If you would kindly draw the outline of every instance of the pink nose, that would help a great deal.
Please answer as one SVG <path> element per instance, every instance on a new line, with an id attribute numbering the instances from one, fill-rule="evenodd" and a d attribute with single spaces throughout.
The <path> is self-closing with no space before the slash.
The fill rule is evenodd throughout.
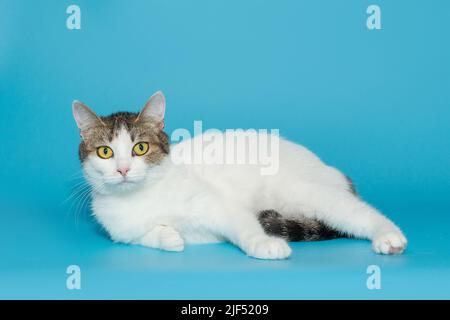
<path id="1" fill-rule="evenodd" d="M 130 169 L 126 167 L 122 168 L 118 168 L 117 170 L 122 176 L 126 176 L 128 172 Z"/>

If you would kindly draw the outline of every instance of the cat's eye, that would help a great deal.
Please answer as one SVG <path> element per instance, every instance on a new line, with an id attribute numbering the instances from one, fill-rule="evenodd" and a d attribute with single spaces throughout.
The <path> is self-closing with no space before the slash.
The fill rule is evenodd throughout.
<path id="1" fill-rule="evenodd" d="M 107 146 L 102 146 L 97 148 L 97 154 L 100 158 L 104 159 L 108 159 L 112 157 L 113 156 L 113 152 L 112 149 Z"/>
<path id="2" fill-rule="evenodd" d="M 138 144 L 137 142 L 133 148 L 133 153 L 138 156 L 140 156 L 144 155 L 148 152 L 149 148 L 149 144 L 146 142 L 139 142 Z"/>

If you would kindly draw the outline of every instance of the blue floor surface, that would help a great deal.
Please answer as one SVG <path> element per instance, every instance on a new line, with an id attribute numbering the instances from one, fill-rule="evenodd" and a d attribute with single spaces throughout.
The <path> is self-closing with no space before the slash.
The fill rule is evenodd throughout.
<path id="1" fill-rule="evenodd" d="M 170 253 L 138 246 L 132 246 L 112 243 L 93 220 L 87 217 L 85 212 L 77 221 L 73 215 L 36 212 L 32 215 L 28 212 L 10 211 L 7 216 L 8 224 L 1 224 L 0 234 L 5 235 L 12 229 L 20 230 L 20 236 L 2 239 L 2 256 L 0 262 L 0 298 L 32 298 L 85 299 L 108 298 L 139 299 L 313 299 L 350 298 L 363 299 L 450 298 L 450 235 L 448 231 L 449 218 L 441 214 L 442 220 L 426 222 L 417 213 L 401 222 L 411 244 L 403 256 L 384 256 L 373 254 L 368 241 L 344 239 L 309 243 L 292 243 L 293 253 L 290 259 L 283 261 L 263 261 L 247 257 L 237 248 L 229 244 L 194 245 L 187 247 L 183 253 Z M 70 265 L 78 265 L 81 270 L 81 290 L 68 290 L 66 286 L 66 268 Z M 369 265 L 378 265 L 381 271 L 381 289 L 369 290 L 365 284 L 369 276 L 366 272 Z"/>

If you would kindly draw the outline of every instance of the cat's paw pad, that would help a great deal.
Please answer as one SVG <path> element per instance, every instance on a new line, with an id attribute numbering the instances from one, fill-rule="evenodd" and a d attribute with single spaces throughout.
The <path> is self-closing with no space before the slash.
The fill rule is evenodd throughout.
<path id="1" fill-rule="evenodd" d="M 405 236 L 399 231 L 391 231 L 393 232 L 388 232 L 381 235 L 375 238 L 372 243 L 373 249 L 376 253 L 383 254 L 401 254 L 405 250 L 407 243 Z"/>
<path id="2" fill-rule="evenodd" d="M 292 251 L 286 241 L 280 238 L 264 236 L 256 237 L 250 239 L 245 247 L 244 251 L 250 256 L 255 258 L 262 259 L 284 259 L 290 256 Z"/>
<path id="3" fill-rule="evenodd" d="M 183 251 L 184 249 L 184 241 L 181 237 L 179 233 L 175 230 L 171 228 L 163 228 L 165 229 L 161 229 L 159 236 L 159 245 L 160 249 L 168 251 Z"/>

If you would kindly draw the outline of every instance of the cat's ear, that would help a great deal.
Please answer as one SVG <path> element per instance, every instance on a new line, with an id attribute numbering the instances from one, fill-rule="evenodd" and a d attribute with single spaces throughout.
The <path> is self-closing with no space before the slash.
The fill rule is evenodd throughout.
<path id="1" fill-rule="evenodd" d="M 94 127 L 104 124 L 98 116 L 88 107 L 80 101 L 75 100 L 72 104 L 72 109 L 74 118 L 78 127 L 80 131 L 80 135 L 83 137 L 87 130 Z"/>
<path id="2" fill-rule="evenodd" d="M 158 128 L 161 130 L 164 128 L 164 122 L 165 106 L 166 104 L 164 94 L 160 91 L 155 92 L 146 103 L 139 114 L 136 121 L 147 119 L 157 123 Z"/>

